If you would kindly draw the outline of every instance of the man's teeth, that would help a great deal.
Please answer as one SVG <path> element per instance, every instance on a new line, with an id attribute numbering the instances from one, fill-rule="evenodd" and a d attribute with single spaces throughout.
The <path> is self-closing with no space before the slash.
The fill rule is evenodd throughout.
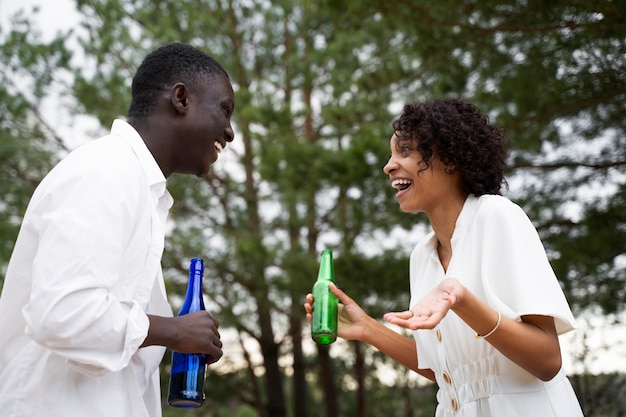
<path id="1" fill-rule="evenodd" d="M 223 149 L 223 147 L 219 141 L 215 141 L 214 144 L 214 146 L 218 152 L 221 152 Z"/>
<path id="2" fill-rule="evenodd" d="M 407 179 L 396 179 L 391 182 L 391 186 L 396 189 L 401 190 L 408 188 L 412 183 L 413 182 Z"/>

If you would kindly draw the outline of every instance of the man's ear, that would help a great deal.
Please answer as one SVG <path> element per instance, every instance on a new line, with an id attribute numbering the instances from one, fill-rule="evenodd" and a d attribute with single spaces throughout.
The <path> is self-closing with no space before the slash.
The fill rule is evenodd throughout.
<path id="1" fill-rule="evenodd" d="M 171 87 L 170 92 L 170 101 L 173 107 L 177 112 L 182 114 L 186 113 L 189 109 L 189 90 L 184 83 L 176 83 Z"/>

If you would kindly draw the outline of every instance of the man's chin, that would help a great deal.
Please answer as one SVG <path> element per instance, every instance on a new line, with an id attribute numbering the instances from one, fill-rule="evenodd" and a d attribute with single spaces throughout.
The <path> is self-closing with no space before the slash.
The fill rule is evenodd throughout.
<path id="1" fill-rule="evenodd" d="M 202 177 L 207 175 L 210 171 L 211 166 L 216 162 L 218 158 L 218 154 L 213 154 L 200 169 L 197 173 L 196 176 L 198 177 Z"/>

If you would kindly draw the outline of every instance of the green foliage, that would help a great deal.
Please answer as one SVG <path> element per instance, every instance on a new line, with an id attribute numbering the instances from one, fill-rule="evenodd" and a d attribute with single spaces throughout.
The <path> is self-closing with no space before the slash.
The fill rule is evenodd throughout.
<path id="1" fill-rule="evenodd" d="M 626 232 L 626 186 L 622 184 L 619 191 L 609 200 L 590 203 L 584 218 L 575 224 L 555 225 L 561 238 L 553 243 L 560 256 L 553 261 L 554 268 L 572 294 L 576 295 L 577 304 L 584 306 L 599 307 L 606 315 L 623 311 L 623 304 L 626 297 L 626 271 L 620 258 L 626 250 L 625 236 Z"/>
<path id="2" fill-rule="evenodd" d="M 302 402 L 311 417 L 323 411 L 323 391 L 315 362 L 298 354 L 299 338 L 307 335 L 301 303 L 315 280 L 319 250 L 333 248 L 338 283 L 373 316 L 408 305 L 408 249 L 422 234 L 423 217 L 400 213 L 382 170 L 389 154 L 390 124 L 404 102 L 448 94 L 470 98 L 507 132 L 511 150 L 508 195 L 522 205 L 536 224 L 571 304 L 579 310 L 600 306 L 606 313 L 625 310 L 626 204 L 625 200 L 626 122 L 622 114 L 626 100 L 626 10 L 621 1 L 494 1 L 323 1 L 137 0 L 76 0 L 84 35 L 79 42 L 86 59 L 74 65 L 72 92 L 80 104 L 79 112 L 96 116 L 104 127 L 128 109 L 131 77 L 146 52 L 168 41 L 186 41 L 212 54 L 228 71 L 235 87 L 237 107 L 234 117 L 235 139 L 207 177 L 201 179 L 174 176 L 167 181 L 176 201 L 171 216 L 174 226 L 167 240 L 163 266 L 173 306 L 184 291 L 189 257 L 201 256 L 206 260 L 205 289 L 211 313 L 220 318 L 222 327 L 254 339 L 263 357 L 255 376 L 235 366 L 224 375 L 211 374 L 207 407 L 192 412 L 165 408 L 164 415 L 288 415 Z M 53 129 L 42 123 L 40 106 L 59 70 L 68 66 L 69 54 L 61 38 L 45 44 L 37 40 L 29 23 L 23 18 L 0 41 L 0 163 L 0 271 L 5 267 L 21 216 L 32 190 L 56 158 L 60 145 Z M 355 415 L 359 406 L 354 385 L 367 385 L 369 416 L 390 414 L 389 409 L 406 410 L 406 416 L 432 415 L 433 396 L 400 379 L 393 388 L 383 385 L 370 367 L 364 381 L 356 380 L 355 363 L 348 357 L 334 357 L 333 362 L 342 415 Z M 290 389 L 300 378 L 284 364 L 287 357 L 303 368 L 309 393 L 304 399 Z M 398 228 L 413 232 L 395 246 L 380 241 Z M 373 351 L 365 357 L 374 364 L 385 361 Z M 16 78 L 29 80 L 23 89 L 13 88 Z"/>
<path id="3" fill-rule="evenodd" d="M 433 7 L 406 1 L 401 5 L 414 11 L 411 17 L 406 17 L 405 9 L 396 5 L 388 10 L 388 17 L 398 23 L 407 38 L 416 41 L 405 45 L 427 60 L 420 65 L 423 86 L 434 95 L 451 94 L 466 96 L 488 111 L 497 124 L 505 129 L 511 150 L 509 179 L 512 185 L 508 196 L 520 203 L 537 226 L 573 307 L 580 310 L 599 305 L 606 312 L 623 311 L 626 300 L 624 291 L 626 246 L 623 196 L 626 161 L 626 122 L 622 116 L 626 94 L 626 9 L 621 2 L 603 1 L 501 2 L 497 1 L 467 2 L 458 8 L 458 2 L 444 1 Z"/>
<path id="4" fill-rule="evenodd" d="M 622 417 L 626 412 L 626 402 L 623 401 L 626 396 L 626 375 L 622 373 L 611 373 L 612 374 L 589 375 L 591 374 L 576 375 L 571 378 L 572 384 L 577 393 L 583 412 L 586 417 Z"/>
<path id="5" fill-rule="evenodd" d="M 11 18 L 9 27 L 0 30 L 0 167 L 0 249 L 0 286 L 2 285 L 6 268 L 20 224 L 30 196 L 41 179 L 57 159 L 57 154 L 63 147 L 53 128 L 43 118 L 40 107 L 55 85 L 55 80 L 69 64 L 70 53 L 60 37 L 48 42 L 42 42 L 31 22 L 22 14 L 17 14 Z"/>

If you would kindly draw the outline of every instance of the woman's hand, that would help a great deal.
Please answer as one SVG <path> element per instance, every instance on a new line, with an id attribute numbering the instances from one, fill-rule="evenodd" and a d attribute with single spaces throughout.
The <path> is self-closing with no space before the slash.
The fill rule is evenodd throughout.
<path id="1" fill-rule="evenodd" d="M 338 314 L 338 336 L 347 340 L 364 340 L 366 333 L 366 329 L 373 319 L 353 300 L 349 297 L 332 282 L 330 288 L 332 292 L 339 299 Z M 312 319 L 313 305 L 313 296 L 310 292 L 306 297 L 306 302 L 304 306 L 306 313 L 307 321 L 310 323 Z"/>
<path id="2" fill-rule="evenodd" d="M 429 369 L 419 369 L 418 364 L 418 358 L 416 345 L 413 339 L 398 333 L 366 314 L 361 307 L 334 284 L 330 284 L 331 291 L 337 296 L 340 303 L 338 313 L 338 337 L 349 340 L 356 340 L 370 344 L 386 355 L 408 368 L 429 379 L 435 381 L 434 373 Z M 304 305 L 308 322 L 312 321 L 313 301 L 313 294 L 307 294 L 306 301 Z"/>
<path id="3" fill-rule="evenodd" d="M 432 329 L 438 325 L 448 312 L 450 308 L 458 302 L 463 296 L 465 289 L 455 278 L 447 278 L 434 288 L 409 310 L 401 312 L 391 312 L 384 315 L 384 319 L 391 323 L 410 330 L 423 329 Z"/>

